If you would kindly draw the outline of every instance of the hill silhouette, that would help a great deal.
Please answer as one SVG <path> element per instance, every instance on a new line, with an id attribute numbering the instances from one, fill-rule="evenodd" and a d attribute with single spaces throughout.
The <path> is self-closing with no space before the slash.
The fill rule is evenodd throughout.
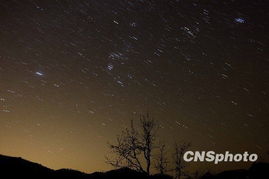
<path id="1" fill-rule="evenodd" d="M 149 176 L 147 174 L 138 172 L 128 168 L 122 168 L 105 172 L 96 172 L 89 174 L 74 170 L 70 169 L 66 169 L 54 170 L 46 167 L 34 162 L 28 161 L 19 157 L 13 157 L 2 155 L 0 155 L 0 178 L 14 179 L 22 178 L 27 179 L 127 179 L 125 178 L 132 179 L 172 179 L 172 177 L 168 175 L 160 175 L 160 174 Z M 269 163 L 254 163 L 249 169 L 245 169 L 225 171 L 215 175 L 208 173 L 201 177 L 201 179 L 269 179 Z"/>
<path id="2" fill-rule="evenodd" d="M 244 169 L 225 171 L 215 175 L 213 175 L 209 173 L 205 174 L 201 179 L 269 179 L 269 163 L 254 163 L 248 170 Z"/>
<path id="3" fill-rule="evenodd" d="M 112 170 L 107 172 L 96 172 L 91 174 L 87 174 L 79 171 L 68 169 L 53 170 L 39 164 L 17 157 L 13 157 L 2 155 L 0 155 L 0 178 L 15 179 L 19 178 L 30 179 L 115 179 L 127 179 L 125 178 L 132 179 L 172 179 L 172 177 L 167 175 L 157 175 L 149 176 L 146 174 L 135 171 L 128 168 L 121 168 L 116 170 Z"/>

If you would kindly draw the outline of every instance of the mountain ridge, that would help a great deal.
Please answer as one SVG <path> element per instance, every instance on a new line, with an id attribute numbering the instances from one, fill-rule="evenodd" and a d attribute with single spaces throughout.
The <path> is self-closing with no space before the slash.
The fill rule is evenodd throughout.
<path id="1" fill-rule="evenodd" d="M 18 178 L 35 179 L 33 178 L 44 179 L 56 179 L 60 178 L 67 179 L 110 179 L 116 178 L 119 179 L 123 178 L 134 179 L 138 178 L 145 179 L 171 179 L 172 177 L 167 175 L 157 176 L 152 175 L 148 176 L 147 174 L 138 172 L 134 170 L 127 168 L 123 168 L 112 170 L 106 172 L 102 172 L 86 173 L 76 170 L 63 168 L 63 169 L 54 170 L 40 164 L 24 159 L 20 157 L 13 157 L 0 154 L 0 177 L 1 179 L 7 176 L 8 179 Z"/>
<path id="2" fill-rule="evenodd" d="M 16 157 L 8 156 L 0 154 L 0 178 L 3 179 L 7 178 L 8 179 L 18 178 L 33 179 L 88 179 L 127 179 L 125 178 L 132 179 L 171 179 L 174 177 L 167 175 L 162 175 L 158 174 L 154 175 L 149 175 L 142 173 L 136 171 L 128 168 L 123 168 L 112 170 L 105 172 L 99 172 L 87 173 L 76 170 L 63 168 L 63 169 L 54 170 L 40 164 L 24 159 L 20 157 Z M 260 163 L 255 163 L 248 169 L 227 170 L 216 174 L 207 173 L 202 176 L 201 175 L 201 179 L 269 179 L 269 163 L 258 162 Z"/>

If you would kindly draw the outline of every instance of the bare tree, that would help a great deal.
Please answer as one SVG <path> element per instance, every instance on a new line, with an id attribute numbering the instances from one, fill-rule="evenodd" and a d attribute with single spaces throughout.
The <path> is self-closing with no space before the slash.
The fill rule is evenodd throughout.
<path id="1" fill-rule="evenodd" d="M 148 115 L 140 115 L 140 124 L 136 129 L 132 120 L 131 125 L 129 129 L 127 128 L 122 131 L 121 135 L 117 137 L 116 144 L 110 144 L 109 147 L 114 155 L 114 159 L 110 157 L 106 157 L 107 163 L 113 166 L 118 168 L 123 167 L 128 167 L 141 172 L 145 173 L 150 174 L 152 155 L 153 146 L 155 139 L 155 131 L 156 127 L 154 119 Z"/>
<path id="2" fill-rule="evenodd" d="M 168 162 L 168 160 L 166 156 L 166 148 L 165 144 L 162 144 L 159 148 L 159 153 L 157 155 L 156 160 L 155 167 L 160 174 L 164 174 L 167 170 Z"/>
<path id="3" fill-rule="evenodd" d="M 155 139 L 155 132 L 154 130 L 156 126 L 156 124 L 153 118 L 150 117 L 148 113 L 145 117 L 145 115 L 141 115 L 140 119 L 140 123 L 142 130 L 142 137 L 143 151 L 144 157 L 146 161 L 146 171 L 149 175 L 150 172 L 151 162 L 153 146 Z"/>
<path id="4" fill-rule="evenodd" d="M 186 151 L 190 146 L 190 144 L 188 143 L 183 143 L 182 145 L 176 144 L 175 145 L 174 161 L 175 167 L 174 169 L 175 173 L 175 179 L 180 179 L 184 174 L 183 170 L 185 167 L 183 159 L 183 156 Z"/>
<path id="5" fill-rule="evenodd" d="M 111 152 L 115 155 L 115 159 L 109 158 L 107 157 L 106 161 L 113 166 L 118 168 L 121 167 L 128 167 L 136 170 L 141 172 L 145 172 L 141 163 L 139 157 L 142 152 L 142 145 L 139 140 L 138 132 L 134 129 L 133 121 L 131 121 L 131 125 L 130 129 L 126 128 L 126 129 L 122 131 L 121 135 L 117 137 L 117 139 L 116 144 L 110 144 L 109 146 L 111 150 Z"/>

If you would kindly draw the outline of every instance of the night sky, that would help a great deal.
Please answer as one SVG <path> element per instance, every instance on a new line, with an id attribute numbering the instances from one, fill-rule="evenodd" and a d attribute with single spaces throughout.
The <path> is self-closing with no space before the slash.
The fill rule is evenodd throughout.
<path id="1" fill-rule="evenodd" d="M 107 143 L 115 140 L 116 136 L 124 127 L 128 126 L 131 119 L 138 120 L 140 114 L 149 112 L 159 123 L 159 139 L 167 143 L 171 152 L 174 141 L 186 141 L 192 144 L 192 150 L 207 150 L 239 152 L 247 151 L 258 153 L 261 159 L 268 161 L 269 141 L 269 125 L 268 121 L 269 111 L 269 23 L 265 0 L 248 1 L 243 0 L 99 0 L 1 0 L 0 5 L 0 154 L 19 156 L 55 169 L 62 168 L 70 168 L 91 172 L 112 169 L 105 162 L 104 156 L 108 153 Z M 249 166 L 245 163 L 233 164 L 211 164 L 189 165 L 189 168 L 231 169 Z"/>

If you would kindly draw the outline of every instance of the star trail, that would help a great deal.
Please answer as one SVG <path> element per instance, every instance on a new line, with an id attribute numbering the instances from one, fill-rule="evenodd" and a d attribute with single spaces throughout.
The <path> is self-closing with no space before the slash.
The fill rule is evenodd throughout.
<path id="1" fill-rule="evenodd" d="M 76 0 L 51 1 L 33 0 L 10 0 L 0 2 L 0 154 L 24 157 L 52 168 L 72 168 L 88 172 L 108 170 L 110 166 L 105 163 L 104 157 L 108 151 L 107 143 L 114 140 L 118 133 L 129 124 L 130 120 L 139 119 L 139 115 L 149 112 L 158 122 L 160 140 L 167 142 L 169 151 L 176 140 L 191 142 L 193 150 L 206 150 L 240 152 L 245 151 L 256 152 L 263 160 L 268 160 L 269 140 L 268 134 L 269 126 L 268 120 L 269 112 L 269 56 L 268 49 L 269 35 L 268 12 L 264 1 L 236 1 L 225 0 L 221 1 L 205 0 L 117 0 Z M 189 168 L 212 168 L 216 170 L 224 168 L 243 168 L 246 164 L 221 164 L 217 166 L 204 164 L 190 165 Z"/>

